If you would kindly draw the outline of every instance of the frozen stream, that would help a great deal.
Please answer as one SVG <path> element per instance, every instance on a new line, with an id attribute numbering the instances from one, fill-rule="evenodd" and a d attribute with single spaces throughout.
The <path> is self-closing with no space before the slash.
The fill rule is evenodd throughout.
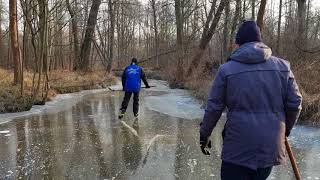
<path id="1" fill-rule="evenodd" d="M 134 121 L 131 104 L 123 121 L 117 119 L 118 111 L 122 98 L 122 92 L 112 92 L 104 90 L 86 91 L 79 93 L 59 96 L 53 101 L 44 106 L 35 106 L 30 112 L 0 115 L 0 179 L 149 179 L 162 179 L 166 180 L 175 179 L 189 180 L 219 179 L 221 143 L 221 132 L 225 120 L 220 121 L 211 138 L 214 144 L 210 158 L 202 155 L 198 143 L 198 126 L 203 114 L 200 104 L 190 96 L 186 90 L 172 90 L 168 88 L 166 83 L 162 81 L 153 81 L 149 83 L 158 87 L 142 91 L 140 101 L 140 116 L 138 121 Z M 314 127 L 296 126 L 290 139 L 302 173 L 303 179 L 320 179 L 320 129 Z M 289 164 L 274 169 L 270 179 L 290 180 L 294 178 Z M 116 86 L 112 88 L 120 88 Z"/>

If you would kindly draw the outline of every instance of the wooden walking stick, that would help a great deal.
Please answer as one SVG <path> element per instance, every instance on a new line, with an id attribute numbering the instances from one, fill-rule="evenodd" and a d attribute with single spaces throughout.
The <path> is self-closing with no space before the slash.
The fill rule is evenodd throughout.
<path id="1" fill-rule="evenodd" d="M 296 178 L 296 180 L 301 180 L 301 176 L 297 165 L 296 160 L 293 154 L 292 149 L 288 141 L 287 136 L 285 139 L 285 144 L 288 155 L 290 159 L 291 164 Z"/>

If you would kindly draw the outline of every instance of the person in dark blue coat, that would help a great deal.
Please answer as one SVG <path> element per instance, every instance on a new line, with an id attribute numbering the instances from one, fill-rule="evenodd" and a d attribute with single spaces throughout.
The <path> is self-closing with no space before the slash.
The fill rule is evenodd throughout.
<path id="1" fill-rule="evenodd" d="M 119 118 L 123 118 L 124 115 L 128 106 L 128 104 L 133 93 L 133 112 L 135 117 L 138 117 L 139 105 L 139 94 L 141 87 L 141 81 L 142 79 L 146 87 L 146 88 L 150 88 L 150 87 L 147 81 L 146 76 L 143 70 L 140 66 L 137 65 L 138 62 L 136 58 L 133 58 L 131 64 L 125 68 L 125 69 L 122 75 L 122 81 L 123 91 L 125 91 L 125 93 L 123 101 L 121 106 Z"/>
<path id="2" fill-rule="evenodd" d="M 272 55 L 272 51 L 268 46 L 261 42 L 260 30 L 255 21 L 245 21 L 240 26 L 237 34 L 236 41 L 238 48 L 232 54 L 227 62 L 220 66 L 210 91 L 204 117 L 200 127 L 200 146 L 203 153 L 209 155 L 208 149 L 210 145 L 209 137 L 221 116 L 222 112 L 227 108 L 227 119 L 223 133 L 223 139 L 221 175 L 221 180 L 265 180 L 270 174 L 273 166 L 284 163 L 285 159 L 285 137 L 290 135 L 291 130 L 298 119 L 301 109 L 302 97 L 292 71 L 289 62 Z"/>

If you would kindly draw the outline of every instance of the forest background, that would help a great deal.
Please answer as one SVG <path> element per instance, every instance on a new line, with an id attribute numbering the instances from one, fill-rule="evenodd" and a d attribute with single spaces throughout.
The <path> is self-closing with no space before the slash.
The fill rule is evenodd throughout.
<path id="1" fill-rule="evenodd" d="M 219 65 L 225 62 L 231 53 L 238 25 L 245 19 L 252 19 L 257 21 L 262 31 L 263 41 L 272 48 L 273 54 L 289 61 L 295 74 L 304 97 L 303 110 L 301 119 L 313 123 L 319 123 L 320 117 L 320 2 L 316 0 L 145 0 L 18 0 L 0 0 L 0 112 L 14 112 L 28 110 L 34 104 L 43 104 L 57 93 L 65 93 L 79 91 L 85 89 L 104 88 L 116 81 L 114 74 L 118 74 L 130 61 L 131 57 L 137 57 L 140 61 L 140 65 L 146 68 L 149 78 L 159 78 L 169 81 L 172 87 L 191 89 L 200 100 L 205 100 L 210 84 Z"/>

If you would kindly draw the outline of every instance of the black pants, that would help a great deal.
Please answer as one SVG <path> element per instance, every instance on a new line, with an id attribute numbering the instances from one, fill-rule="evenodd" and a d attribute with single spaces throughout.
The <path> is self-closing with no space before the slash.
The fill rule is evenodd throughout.
<path id="1" fill-rule="evenodd" d="M 264 168 L 260 168 L 255 171 L 246 167 L 241 166 L 230 163 L 224 162 L 222 162 L 221 173 L 221 180 L 266 180 L 270 174 L 272 170 L 272 167 Z"/>
<path id="2" fill-rule="evenodd" d="M 125 94 L 122 104 L 121 109 L 120 109 L 122 113 L 125 113 L 129 103 L 130 99 L 132 95 L 133 94 L 134 94 L 133 99 L 133 112 L 135 115 L 138 114 L 139 108 L 139 92 L 125 92 Z"/>

